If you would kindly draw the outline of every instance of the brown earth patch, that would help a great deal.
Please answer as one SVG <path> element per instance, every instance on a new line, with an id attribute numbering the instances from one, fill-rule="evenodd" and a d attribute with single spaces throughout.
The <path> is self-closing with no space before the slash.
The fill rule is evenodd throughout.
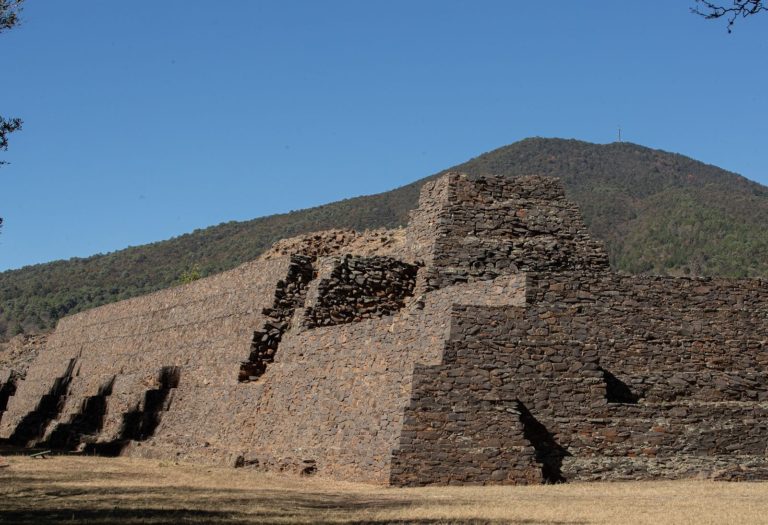
<path id="1" fill-rule="evenodd" d="M 9 468 L 0 470 L 0 522 L 25 524 L 58 522 L 100 524 L 215 523 L 362 523 L 471 524 L 488 523 L 537 524 L 577 523 L 586 524 L 645 523 L 768 523 L 768 483 L 722 483 L 703 481 L 592 483 L 540 486 L 439 487 L 411 489 L 386 488 L 317 479 L 281 477 L 260 472 L 127 458 L 110 459 L 59 455 L 43 460 L 11 455 Z"/>

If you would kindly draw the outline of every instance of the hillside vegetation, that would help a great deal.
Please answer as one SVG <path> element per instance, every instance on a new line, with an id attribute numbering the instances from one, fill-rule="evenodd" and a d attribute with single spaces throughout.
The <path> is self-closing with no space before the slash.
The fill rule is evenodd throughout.
<path id="1" fill-rule="evenodd" d="M 614 269 L 625 272 L 679 275 L 714 275 L 736 277 L 768 276 L 768 188 L 725 170 L 679 155 L 627 143 L 599 145 L 572 140 L 550 139 L 527 139 L 487 153 L 451 169 L 466 172 L 473 176 L 495 174 L 513 176 L 536 174 L 561 177 L 569 197 L 580 205 L 592 235 L 606 243 Z M 405 225 L 408 212 L 417 205 L 419 188 L 430 177 L 382 194 L 347 199 L 319 207 L 242 222 L 225 223 L 168 240 L 103 255 L 52 262 L 0 273 L 0 337 L 47 330 L 63 315 L 172 286 L 194 269 L 204 275 L 220 272 L 254 258 L 279 239 L 311 231 L 340 227 L 359 229 Z"/>

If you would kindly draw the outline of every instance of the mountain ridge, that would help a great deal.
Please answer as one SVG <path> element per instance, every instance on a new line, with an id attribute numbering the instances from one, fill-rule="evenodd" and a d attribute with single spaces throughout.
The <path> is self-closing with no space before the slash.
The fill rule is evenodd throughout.
<path id="1" fill-rule="evenodd" d="M 196 268 L 204 276 L 223 271 L 254 258 L 279 239 L 311 231 L 335 228 L 393 228 L 406 224 L 408 211 L 416 206 L 421 184 L 448 171 L 463 171 L 474 177 L 485 175 L 515 176 L 536 174 L 561 177 L 568 197 L 579 205 L 592 235 L 605 242 L 614 270 L 636 273 L 746 277 L 768 276 L 768 187 L 736 174 L 679 154 L 624 142 L 599 145 L 571 139 L 529 138 L 482 154 L 463 163 L 387 192 L 345 199 L 320 206 L 238 222 L 233 221 L 198 230 L 165 240 L 109 253 L 33 265 L 0 273 L 0 338 L 49 329 L 63 315 L 172 286 L 178 283 L 182 274 Z"/>

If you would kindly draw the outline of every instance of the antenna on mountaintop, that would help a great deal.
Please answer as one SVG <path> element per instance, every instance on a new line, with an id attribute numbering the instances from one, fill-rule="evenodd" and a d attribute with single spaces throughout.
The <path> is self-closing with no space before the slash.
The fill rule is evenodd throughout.
<path id="1" fill-rule="evenodd" d="M 622 142 L 621 132 L 621 128 L 619 125 L 618 130 L 618 142 Z"/>

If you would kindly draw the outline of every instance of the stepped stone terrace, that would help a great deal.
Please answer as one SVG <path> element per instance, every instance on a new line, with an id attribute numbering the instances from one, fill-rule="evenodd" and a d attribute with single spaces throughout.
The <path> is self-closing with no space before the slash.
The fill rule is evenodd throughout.
<path id="1" fill-rule="evenodd" d="M 141 297 L 101 307 L 62 319 L 27 369 L 0 371 L 0 436 L 18 446 L 41 446 L 92 453 L 175 459 L 391 485 L 546 483 L 567 481 L 705 477 L 716 479 L 760 479 L 768 477 L 768 290 L 766 281 L 621 275 L 610 271 L 604 246 L 590 238 L 579 213 L 556 179 L 537 177 L 471 179 L 453 172 L 426 184 L 406 229 L 364 232 L 328 231 L 282 241 L 256 260 L 219 275 Z"/>

